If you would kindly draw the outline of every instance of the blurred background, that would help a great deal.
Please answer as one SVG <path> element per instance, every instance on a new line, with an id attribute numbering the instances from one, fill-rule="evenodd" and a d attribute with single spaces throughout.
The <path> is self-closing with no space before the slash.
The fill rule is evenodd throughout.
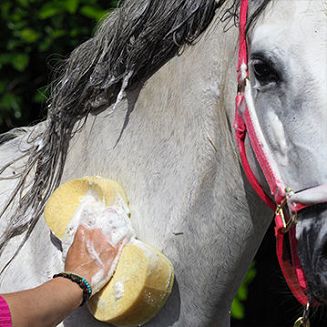
<path id="1" fill-rule="evenodd" d="M 14 127 L 30 125 L 43 119 L 46 114 L 46 103 L 49 83 L 53 80 L 56 70 L 74 48 L 89 38 L 93 33 L 99 20 L 116 7 L 118 2 L 114 0 L 1 0 L 0 5 L 0 134 Z M 291 327 L 302 311 L 290 293 L 281 275 L 275 252 L 275 242 L 273 230 L 271 226 L 254 261 L 245 278 L 232 305 L 232 327 L 245 327 L 249 326 L 268 327 Z M 323 314 L 318 312 L 312 321 L 312 327 L 322 327 L 327 325 L 323 323 Z"/>
<path id="2" fill-rule="evenodd" d="M 75 47 L 89 38 L 96 27 L 96 23 L 107 13 L 117 6 L 118 1 L 111 0 L 0 0 L 0 133 L 13 127 L 28 124 L 42 119 L 46 113 L 44 104 L 48 95 L 47 86 L 52 79 L 56 68 L 69 54 Z"/>

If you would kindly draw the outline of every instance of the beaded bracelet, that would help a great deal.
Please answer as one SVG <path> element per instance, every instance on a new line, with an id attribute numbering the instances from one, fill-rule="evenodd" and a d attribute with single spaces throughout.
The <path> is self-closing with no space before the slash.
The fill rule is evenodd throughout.
<path id="1" fill-rule="evenodd" d="M 54 275 L 53 278 L 62 277 L 68 279 L 77 284 L 78 284 L 83 291 L 83 298 L 82 302 L 80 306 L 83 306 L 86 301 L 91 297 L 92 293 L 92 289 L 90 285 L 86 279 L 73 273 L 63 272 L 64 273 L 59 273 Z"/>

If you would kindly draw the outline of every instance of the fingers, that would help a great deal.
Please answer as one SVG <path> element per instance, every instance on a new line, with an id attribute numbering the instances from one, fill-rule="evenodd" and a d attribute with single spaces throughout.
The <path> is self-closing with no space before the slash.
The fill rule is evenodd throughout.
<path id="1" fill-rule="evenodd" d="M 74 236 L 73 243 L 72 245 L 78 245 L 76 246 L 80 247 L 85 243 L 85 239 L 87 238 L 88 231 L 86 227 L 82 225 L 79 225 Z"/>
<path id="2" fill-rule="evenodd" d="M 86 251 L 86 240 L 88 237 L 88 232 L 87 228 L 84 227 L 86 226 L 80 225 L 77 230 L 74 236 L 73 242 L 69 251 L 71 251 L 71 249 L 74 249 L 74 252 L 79 252 L 80 254 L 81 255 L 85 253 Z"/>
<path id="3" fill-rule="evenodd" d="M 91 242 L 101 261 L 104 269 L 105 269 L 106 273 L 110 270 L 112 263 L 116 256 L 118 252 L 119 246 L 115 247 L 114 247 L 109 243 L 108 242 L 106 237 L 102 232 L 100 229 L 93 229 L 90 233 L 90 237 L 89 241 Z"/>
<path id="4" fill-rule="evenodd" d="M 108 260 L 111 261 L 117 253 L 121 246 L 121 244 L 118 244 L 117 247 L 113 247 L 107 240 L 106 236 L 102 232 L 100 229 L 91 229 L 83 225 L 80 225 L 77 230 L 74 239 L 72 247 L 78 248 L 76 250 L 80 251 L 81 254 L 88 253 L 89 257 L 93 257 L 95 252 L 100 258 L 103 263 L 107 263 Z M 90 248 L 93 250 L 90 253 Z"/>
<path id="5" fill-rule="evenodd" d="M 110 247 L 110 245 L 107 241 L 107 240 L 104 234 L 102 233 L 100 229 L 93 229 L 91 233 L 91 240 L 93 243 L 95 247 L 98 252 L 101 252 Z"/>
<path id="6" fill-rule="evenodd" d="M 108 275 L 111 270 L 112 265 L 115 258 L 123 245 L 126 245 L 122 241 L 114 247 L 108 241 L 106 237 L 99 228 L 95 229 L 92 229 L 84 225 L 79 225 L 74 236 L 74 240 L 67 254 L 65 265 L 65 270 L 78 274 L 84 277 L 89 281 L 92 281 L 92 277 L 100 271 L 104 272 L 103 278 L 96 283 L 95 287 L 97 289 L 110 279 L 111 275 Z"/>
<path id="7" fill-rule="evenodd" d="M 110 243 L 109 243 L 107 238 L 99 228 L 95 229 L 90 230 L 89 239 L 89 241 L 91 241 L 97 251 L 97 252 L 101 252 L 105 250 L 110 248 L 112 249 L 116 249 L 119 247 L 115 246 L 114 246 Z"/>

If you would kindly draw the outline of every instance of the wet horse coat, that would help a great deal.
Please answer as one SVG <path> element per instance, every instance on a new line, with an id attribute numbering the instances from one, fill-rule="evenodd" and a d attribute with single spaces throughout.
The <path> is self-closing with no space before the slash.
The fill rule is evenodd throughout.
<path id="1" fill-rule="evenodd" d="M 142 84 L 129 91 L 125 99 L 118 104 L 114 112 L 110 114 L 110 109 L 90 116 L 85 125 L 72 139 L 65 166 L 63 180 L 89 175 L 99 175 L 117 180 L 126 190 L 131 204 L 132 222 L 140 239 L 158 247 L 172 260 L 176 271 L 176 281 L 173 293 L 162 313 L 148 326 L 228 326 L 230 304 L 240 282 L 259 245 L 272 217 L 271 213 L 257 198 L 244 180 L 239 164 L 231 130 L 236 84 L 235 64 L 236 60 L 237 28 L 232 28 L 227 34 L 215 19 L 195 45 L 186 48 L 180 56 L 176 56 Z M 33 286 L 43 282 L 62 269 L 61 255 L 42 218 L 37 224 L 25 245 L 1 277 L 1 292 L 16 290 Z M 26 146 L 26 134 L 22 134 L 16 138 L 0 146 L 0 159 L 3 164 L 18 155 L 17 149 Z M 92 319 L 84 307 L 64 321 L 62 326 L 99 326 L 103 325 Z M 18 238 L 11 240 L 1 258 L 3 265 L 17 247 Z M 16 180 L 1 181 L 2 190 L 13 189 Z M 4 205 L 7 195 L 3 192 L 0 201 Z M 18 168 L 16 163 L 7 174 Z M 36 128 L 43 129 L 47 126 L 41 125 Z M 7 223 L 3 219 L 1 228 Z M 126 113 L 129 119 L 126 125 Z"/>

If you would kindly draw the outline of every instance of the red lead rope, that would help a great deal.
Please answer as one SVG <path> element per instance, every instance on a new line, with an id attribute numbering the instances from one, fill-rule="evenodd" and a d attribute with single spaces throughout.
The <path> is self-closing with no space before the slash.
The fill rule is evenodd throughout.
<path id="1" fill-rule="evenodd" d="M 295 235 L 295 225 L 285 229 L 286 225 L 284 218 L 284 205 L 287 201 L 285 188 L 273 168 L 273 163 L 263 148 L 262 136 L 260 137 L 260 132 L 249 111 L 245 93 L 248 81 L 248 57 L 246 37 L 246 30 L 248 10 L 248 0 L 242 0 L 241 3 L 239 29 L 239 53 L 237 69 L 238 75 L 238 93 L 236 97 L 236 106 L 234 126 L 235 130 L 237 144 L 243 168 L 249 182 L 258 195 L 271 209 L 275 211 L 275 230 L 277 255 L 282 272 L 289 287 L 296 299 L 303 305 L 308 304 L 308 298 L 306 294 L 307 284 L 305 277 L 297 252 L 297 241 Z M 253 151 L 267 181 L 274 200 L 266 194 L 253 172 L 248 161 L 246 153 L 245 139 L 248 134 L 251 146 Z"/>

